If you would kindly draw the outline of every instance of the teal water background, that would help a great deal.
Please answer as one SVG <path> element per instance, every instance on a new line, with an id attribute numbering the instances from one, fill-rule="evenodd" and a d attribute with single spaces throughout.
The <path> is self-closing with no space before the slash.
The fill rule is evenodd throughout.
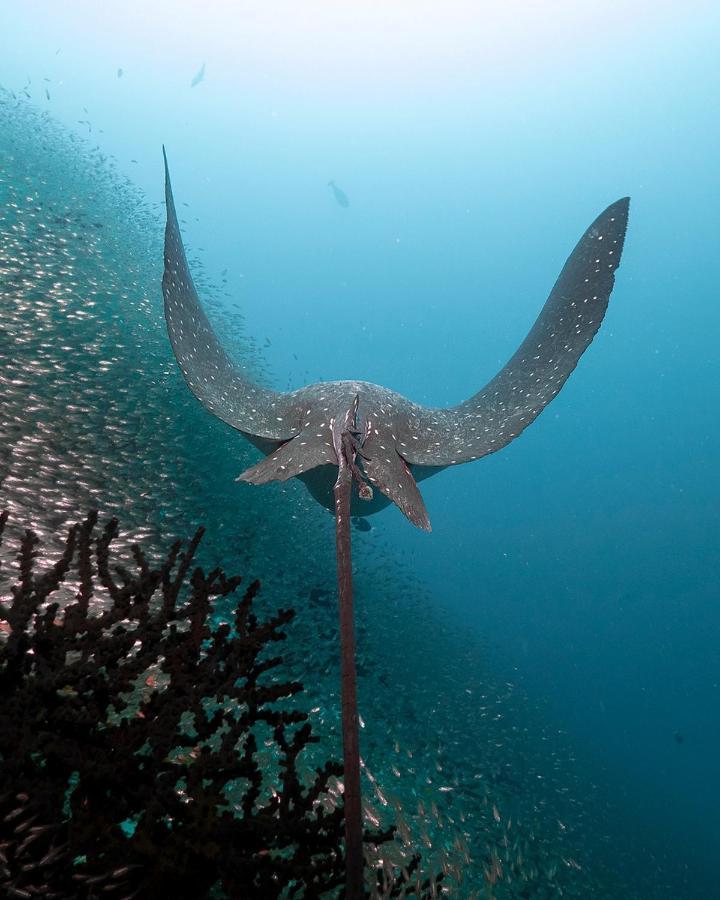
<path id="1" fill-rule="evenodd" d="M 118 169 L 159 205 L 162 196 L 160 144 L 167 145 L 188 246 L 256 340 L 278 388 L 345 376 L 377 381 L 427 404 L 455 403 L 473 392 L 503 364 L 523 337 L 577 237 L 603 207 L 625 193 L 632 196 L 629 236 L 609 311 L 599 335 L 558 399 L 520 439 L 496 457 L 440 474 L 421 486 L 435 530 L 430 537 L 416 533 L 394 509 L 372 519 L 373 531 L 355 541 L 414 574 L 458 636 L 490 643 L 497 675 L 519 680 L 528 696 L 543 704 L 544 725 L 566 733 L 587 776 L 614 804 L 614 836 L 642 873 L 662 866 L 682 897 L 715 897 L 720 830 L 715 812 L 720 791 L 718 520 L 718 241 L 718 14 L 710 4 L 531 4 L 368 7 L 355 13 L 326 4 L 272 5 L 122 4 L 109 9 L 78 3 L 0 3 L 0 81 L 117 159 Z M 349 208 L 337 205 L 326 183 L 332 179 L 349 195 Z M 206 77 L 190 87 L 203 62 Z"/>

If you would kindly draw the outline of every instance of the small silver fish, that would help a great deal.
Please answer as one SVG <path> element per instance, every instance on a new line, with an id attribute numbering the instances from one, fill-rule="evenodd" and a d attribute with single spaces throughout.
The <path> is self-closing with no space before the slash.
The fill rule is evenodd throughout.
<path id="1" fill-rule="evenodd" d="M 205 63 L 203 63 L 201 67 L 191 81 L 191 87 L 197 86 L 200 82 L 204 80 L 205 74 Z"/>
<path id="2" fill-rule="evenodd" d="M 337 186 L 332 179 L 328 184 L 332 191 L 337 204 L 344 208 L 348 208 L 350 204 L 349 200 L 345 192 Z"/>

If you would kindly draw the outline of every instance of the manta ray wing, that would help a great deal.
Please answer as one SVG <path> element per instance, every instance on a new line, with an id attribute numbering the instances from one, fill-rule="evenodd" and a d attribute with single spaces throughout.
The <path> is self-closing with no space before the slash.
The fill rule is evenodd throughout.
<path id="1" fill-rule="evenodd" d="M 165 152 L 163 148 L 165 163 L 165 186 L 167 213 L 164 254 L 165 269 L 162 282 L 166 320 L 171 343 L 180 368 L 191 390 L 208 410 L 236 429 L 261 438 L 284 441 L 296 436 L 302 412 L 296 408 L 290 396 L 263 388 L 249 380 L 238 366 L 233 363 L 222 348 L 200 303 L 189 269 L 180 233 Z"/>
<path id="2" fill-rule="evenodd" d="M 471 461 L 501 449 L 521 433 L 557 394 L 598 331 L 606 310 L 623 247 L 629 208 L 629 198 L 622 198 L 607 208 L 587 230 L 568 259 L 531 331 L 505 367 L 479 392 L 462 404 L 448 409 L 415 408 L 415 414 L 404 429 L 403 455 L 407 462 L 417 465 L 444 466 Z"/>

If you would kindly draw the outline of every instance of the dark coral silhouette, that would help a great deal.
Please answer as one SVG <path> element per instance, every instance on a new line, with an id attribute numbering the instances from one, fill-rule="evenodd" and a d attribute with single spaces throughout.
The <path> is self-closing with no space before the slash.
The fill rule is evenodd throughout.
<path id="1" fill-rule="evenodd" d="M 272 644 L 285 640 L 283 629 L 295 614 L 288 609 L 261 623 L 251 611 L 259 582 L 248 585 L 230 621 L 211 624 L 216 600 L 235 594 L 242 579 L 192 566 L 203 529 L 185 546 L 177 541 L 163 561 L 155 565 L 137 545 L 133 546 L 134 571 L 110 559 L 118 525 L 114 518 L 100 531 L 95 513 L 70 529 L 62 556 L 40 572 L 36 563 L 38 538 L 29 530 L 20 539 L 14 584 L 0 589 L 0 891 L 10 897 L 77 898 L 105 897 L 244 898 L 309 897 L 338 893 L 344 878 L 343 807 L 327 802 L 328 780 L 342 775 L 342 766 L 331 761 L 304 779 L 298 771 L 298 758 L 314 737 L 306 715 L 288 702 L 303 686 L 278 676 L 281 658 L 267 652 Z M 381 889 L 384 896 L 399 896 L 403 877 Z M 392 839 L 392 830 L 365 837 L 376 844 Z M 0 516 L 0 548 L 7 518 Z"/>

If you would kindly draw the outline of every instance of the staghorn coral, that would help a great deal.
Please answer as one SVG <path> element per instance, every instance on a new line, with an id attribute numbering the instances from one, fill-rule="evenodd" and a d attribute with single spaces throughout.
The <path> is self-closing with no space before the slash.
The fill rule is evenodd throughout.
<path id="1" fill-rule="evenodd" d="M 69 530 L 63 554 L 43 571 L 36 571 L 38 538 L 29 530 L 20 538 L 14 582 L 9 590 L 0 582 L 0 884 L 5 896 L 57 898 L 126 897 L 314 897 L 337 894 L 344 875 L 342 806 L 328 802 L 328 786 L 343 770 L 332 760 L 308 775 L 301 774 L 298 757 L 315 738 L 305 714 L 286 703 L 303 685 L 283 680 L 276 673 L 282 658 L 268 654 L 271 645 L 286 639 L 282 629 L 295 614 L 287 609 L 260 623 L 251 608 L 260 583 L 248 585 L 230 621 L 212 623 L 215 601 L 236 593 L 242 579 L 192 566 L 203 529 L 185 546 L 175 542 L 164 561 L 154 564 L 136 544 L 132 549 L 134 570 L 113 560 L 112 543 L 119 531 L 115 518 L 100 530 L 95 512 Z M 415 860 L 408 873 L 392 880 L 377 872 L 378 892 L 387 897 L 413 892 Z M 392 840 L 393 830 L 364 836 L 376 845 Z M 0 515 L 0 547 L 8 515 Z M 11 573 L 0 571 L 3 583 Z"/>

